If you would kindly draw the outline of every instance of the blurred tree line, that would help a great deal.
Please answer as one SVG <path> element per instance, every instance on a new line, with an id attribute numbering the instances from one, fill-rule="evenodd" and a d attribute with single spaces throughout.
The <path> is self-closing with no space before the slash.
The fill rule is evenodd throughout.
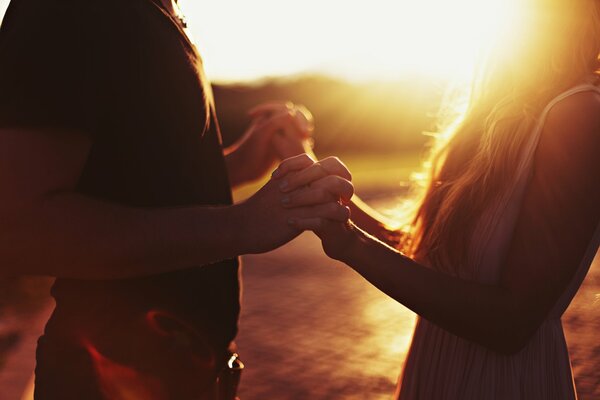
<path id="1" fill-rule="evenodd" d="M 445 88 L 444 83 L 417 79 L 391 83 L 353 83 L 320 76 L 303 76 L 294 78 L 265 80 L 250 84 L 214 85 L 214 94 L 225 145 L 230 144 L 244 132 L 250 120 L 245 112 L 259 103 L 269 101 L 290 101 L 305 105 L 314 115 L 316 124 L 315 137 L 318 154 L 349 153 L 388 153 L 400 151 L 420 151 L 428 140 L 422 132 L 434 129 L 434 122 Z"/>

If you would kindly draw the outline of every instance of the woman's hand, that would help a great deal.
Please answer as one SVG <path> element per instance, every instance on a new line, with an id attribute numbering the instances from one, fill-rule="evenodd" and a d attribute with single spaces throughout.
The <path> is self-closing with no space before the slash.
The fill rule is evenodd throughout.
<path id="1" fill-rule="evenodd" d="M 250 110 L 248 115 L 252 116 L 255 123 L 261 123 L 268 125 L 275 119 L 284 114 L 291 119 L 292 123 L 278 129 L 272 137 L 272 145 L 276 155 L 281 160 L 287 159 L 298 155 L 304 153 L 314 156 L 312 152 L 312 136 L 314 129 L 314 119 L 311 113 L 305 106 L 296 104 L 290 102 L 282 103 L 272 102 L 274 103 L 264 103 Z"/>
<path id="2" fill-rule="evenodd" d="M 251 124 L 240 140 L 225 151 L 229 173 L 233 186 L 253 181 L 258 179 L 271 169 L 276 161 L 308 152 L 312 153 L 312 142 L 310 138 L 313 128 L 311 113 L 302 106 L 296 106 L 291 103 L 267 103 L 252 109 L 249 114 L 253 119 Z"/>

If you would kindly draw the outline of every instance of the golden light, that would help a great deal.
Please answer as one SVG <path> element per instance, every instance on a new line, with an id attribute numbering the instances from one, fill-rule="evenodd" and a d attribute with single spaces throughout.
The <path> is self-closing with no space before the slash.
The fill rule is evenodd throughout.
<path id="1" fill-rule="evenodd" d="M 295 2 L 272 0 L 235 1 L 229 0 L 200 1 L 196 0 L 182 0 L 194 36 L 204 56 L 209 77 L 216 80 L 240 80 L 304 72 L 323 72 L 354 79 L 392 79 L 415 75 L 432 78 L 461 79 L 470 77 L 477 51 L 517 30 L 520 4 L 524 1 L 512 0 L 374 0 L 369 1 L 335 0 L 303 0 Z"/>

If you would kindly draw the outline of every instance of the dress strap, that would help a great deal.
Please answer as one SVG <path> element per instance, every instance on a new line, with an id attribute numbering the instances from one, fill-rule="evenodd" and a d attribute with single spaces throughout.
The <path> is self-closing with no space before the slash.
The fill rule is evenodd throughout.
<path id="1" fill-rule="evenodd" d="M 541 133 L 545 125 L 549 112 L 559 103 L 569 97 L 578 93 L 590 91 L 594 91 L 600 94 L 600 87 L 588 83 L 576 86 L 560 94 L 548 103 L 548 104 L 544 109 L 539 118 L 529 144 L 526 149 L 525 153 L 521 159 L 520 167 L 517 171 L 523 171 L 532 160 L 540 139 Z"/>
<path id="2" fill-rule="evenodd" d="M 481 231 L 478 234 L 482 241 L 483 245 L 479 248 L 480 250 L 475 256 L 479 264 L 483 263 L 484 253 L 484 249 L 488 248 L 500 221 L 503 217 L 513 196 L 518 195 L 520 190 L 524 190 L 531 173 L 531 169 L 535 153 L 548 115 L 552 108 L 562 101 L 571 96 L 582 92 L 593 91 L 600 94 L 600 88 L 590 83 L 585 83 L 573 87 L 557 96 L 549 102 L 540 115 L 533 131 L 522 152 L 512 188 L 508 189 L 500 199 L 496 208 L 486 224 L 481 227 Z M 588 265 L 585 272 L 587 274 Z M 566 296 L 567 292 L 563 295 Z"/>

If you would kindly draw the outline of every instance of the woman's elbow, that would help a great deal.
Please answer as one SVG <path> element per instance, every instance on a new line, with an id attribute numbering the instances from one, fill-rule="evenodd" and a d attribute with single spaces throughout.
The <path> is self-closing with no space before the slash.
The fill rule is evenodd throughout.
<path id="1" fill-rule="evenodd" d="M 488 347 L 497 353 L 508 356 L 512 356 L 519 353 L 528 345 L 539 328 L 540 324 L 530 324 L 531 319 L 512 318 L 501 322 L 501 326 L 498 327 L 492 337 L 488 344 Z"/>
<path id="2" fill-rule="evenodd" d="M 530 338 L 504 338 L 495 342 L 489 347 L 494 351 L 502 355 L 508 356 L 512 356 L 517 354 L 521 352 L 525 348 L 529 342 Z"/>

